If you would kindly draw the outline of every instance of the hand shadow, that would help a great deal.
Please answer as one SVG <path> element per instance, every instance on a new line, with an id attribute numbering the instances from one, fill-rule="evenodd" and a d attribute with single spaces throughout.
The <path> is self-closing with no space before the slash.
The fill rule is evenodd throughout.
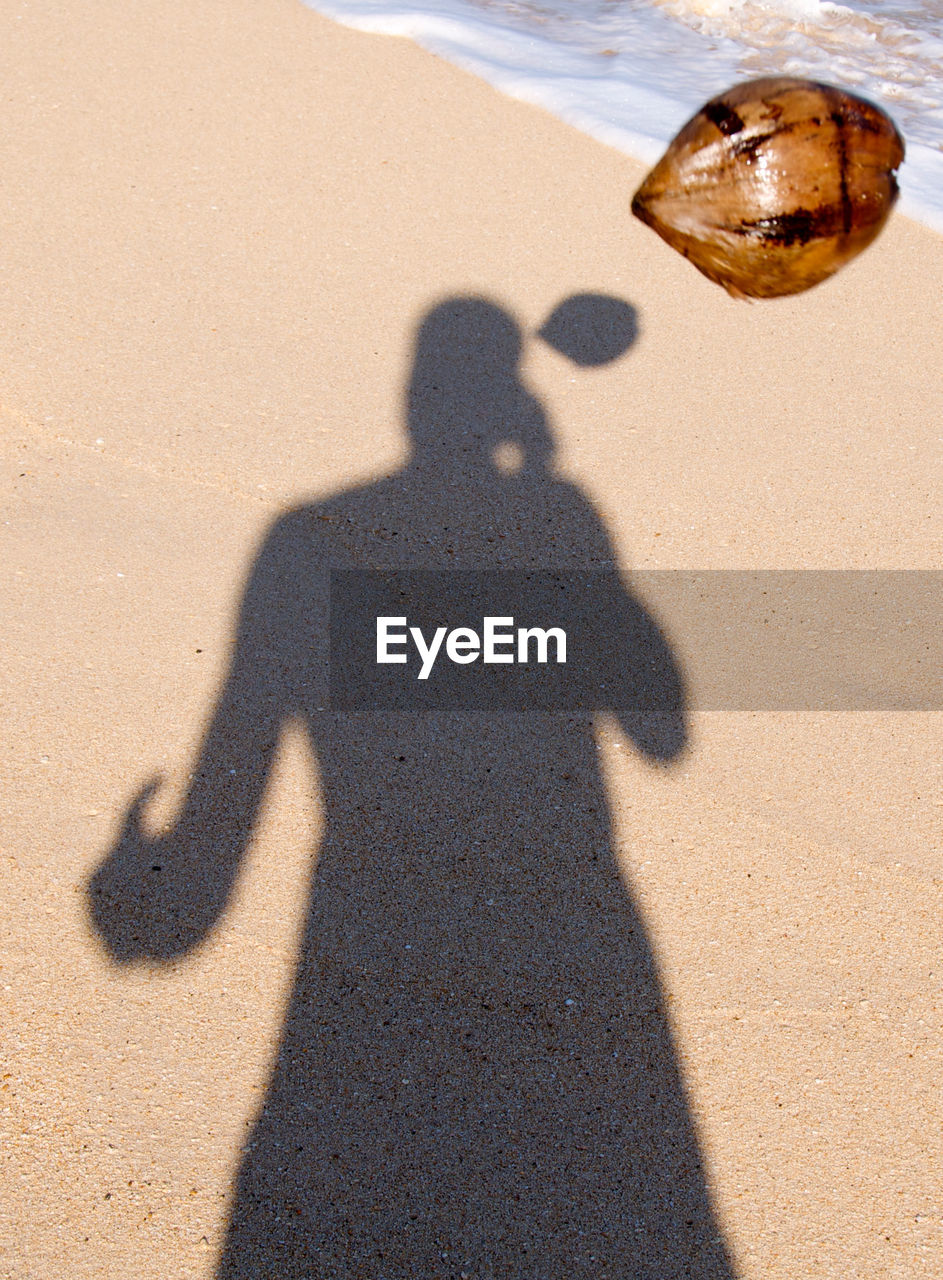
<path id="1" fill-rule="evenodd" d="M 188 795 L 173 829 L 154 841 L 141 834 L 140 813 L 149 789 L 132 801 L 121 838 L 91 881 L 88 900 L 95 926 L 115 959 L 172 958 L 198 945 L 225 909 L 285 720 L 305 724 L 319 763 L 326 822 L 312 870 L 307 920 L 275 1067 L 237 1178 L 218 1278 L 489 1277 L 731 1280 L 733 1272 L 713 1213 L 650 943 L 615 861 L 610 817 L 591 712 L 371 711 L 342 714 L 327 708 L 328 594 L 331 568 L 612 570 L 617 565 L 605 529 L 587 498 L 552 470 L 553 440 L 541 407 L 519 380 L 520 332 L 506 312 L 481 299 L 453 298 L 432 309 L 419 329 L 407 401 L 412 458 L 394 475 L 281 517 L 262 546 L 245 591 L 232 666 L 210 723 Z M 595 710 L 613 713 L 638 749 L 657 762 L 677 757 L 685 740 L 683 682 L 657 625 L 621 584 L 609 606 L 633 625 L 612 637 L 613 650 L 626 672 L 643 643 L 645 674 Z M 511 449 L 516 465 L 496 465 L 497 448 Z"/>

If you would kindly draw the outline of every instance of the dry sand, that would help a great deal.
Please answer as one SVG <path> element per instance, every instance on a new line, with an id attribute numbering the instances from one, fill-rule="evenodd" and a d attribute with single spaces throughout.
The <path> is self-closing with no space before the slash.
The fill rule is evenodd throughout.
<path id="1" fill-rule="evenodd" d="M 274 1060 L 304 909 L 310 853 L 324 819 L 306 741 L 290 728 L 232 902 L 202 946 L 168 965 L 114 965 L 89 926 L 84 888 L 117 837 L 128 801 L 155 771 L 167 779 L 146 824 L 172 821 L 229 657 L 236 610 L 253 557 L 270 524 L 288 508 L 388 474 L 405 459 L 403 394 L 419 320 L 440 299 L 484 295 L 513 315 L 525 336 L 521 376 L 546 409 L 561 470 L 596 508 L 625 568 L 936 568 L 941 554 L 943 239 L 896 216 L 877 245 L 833 281 L 801 298 L 751 306 L 729 300 L 627 215 L 640 167 L 405 42 L 351 33 L 288 1 L 17 3 L 8 8 L 2 45 L 0 423 L 6 496 L 3 514 L 5 735 L 0 898 L 0 1276 L 14 1278 L 209 1279 L 218 1265 L 238 1162 Z M 695 714 L 689 750 L 674 768 L 653 768 L 607 724 L 599 736 L 621 867 L 654 947 L 717 1217 L 741 1280 L 935 1280 L 943 1271 L 940 942 L 943 719 L 936 713 L 769 714 Z M 614 294 L 638 309 L 639 339 L 622 360 L 582 370 L 534 337 L 556 303 L 583 290 Z M 499 1250 L 467 1274 L 562 1280 L 584 1266 L 541 1271 Z M 641 1273 L 609 1261 L 598 1273 L 628 1280 Z M 459 1274 L 455 1258 L 416 1274 Z"/>

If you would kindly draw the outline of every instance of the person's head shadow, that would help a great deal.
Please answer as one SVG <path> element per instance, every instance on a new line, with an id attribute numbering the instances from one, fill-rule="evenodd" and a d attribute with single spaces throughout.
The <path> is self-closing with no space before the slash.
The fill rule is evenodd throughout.
<path id="1" fill-rule="evenodd" d="M 508 311 L 486 297 L 452 296 L 432 307 L 419 321 L 403 401 L 408 450 L 405 465 L 384 478 L 340 493 L 317 507 L 325 536 L 322 560 L 338 566 L 482 570 L 505 567 L 616 569 L 618 561 L 597 510 L 580 488 L 559 474 L 554 433 L 542 404 L 527 384 L 520 368 L 528 341 L 544 341 L 576 370 L 610 362 L 629 351 L 639 332 L 635 309 L 628 303 L 606 295 L 585 293 L 564 299 L 535 334 L 528 335 Z"/>
<path id="2" fill-rule="evenodd" d="M 543 472 L 552 466 L 554 439 L 540 404 L 522 383 L 519 367 L 525 338 L 517 322 L 500 305 L 482 297 L 453 297 L 430 309 L 418 326 L 407 398 L 406 428 L 412 452 L 412 466 L 470 478 L 496 470 L 504 476 Z M 603 365 L 624 355 L 637 338 L 638 324 L 634 308 L 624 301 L 604 295 L 587 293 L 566 298 L 550 315 L 536 335 L 579 367 Z"/>
<path id="3" fill-rule="evenodd" d="M 732 1272 L 713 1213 L 654 959 L 641 918 L 620 873 L 595 728 L 595 714 L 608 711 L 643 755 L 660 763 L 676 758 L 686 739 L 683 682 L 665 637 L 619 577 L 613 547 L 589 498 L 555 471 L 550 423 L 520 375 L 522 331 L 504 309 L 482 299 L 455 298 L 433 307 L 419 326 L 406 400 L 410 458 L 391 475 L 290 512 L 277 522 L 258 555 L 244 595 L 232 663 L 175 829 L 153 840 L 141 831 L 141 796 L 131 804 L 123 832 L 90 886 L 91 918 L 117 959 L 172 958 L 199 944 L 224 910 L 253 827 L 284 722 L 304 724 L 317 759 L 324 814 L 295 977 L 271 1078 L 236 1180 L 218 1280 L 319 1277 L 512 1277 L 731 1280 Z M 361 704 L 347 710 L 331 701 L 332 573 L 421 576 L 415 605 L 447 613 L 465 604 L 469 582 L 494 570 L 523 573 L 576 628 L 582 616 L 604 620 L 599 700 L 583 707 Z M 559 306 L 541 333 L 568 358 L 589 365 L 595 328 L 611 358 L 634 341 L 637 320 L 628 304 L 585 296 Z M 414 662 L 394 670 L 415 683 Z"/>

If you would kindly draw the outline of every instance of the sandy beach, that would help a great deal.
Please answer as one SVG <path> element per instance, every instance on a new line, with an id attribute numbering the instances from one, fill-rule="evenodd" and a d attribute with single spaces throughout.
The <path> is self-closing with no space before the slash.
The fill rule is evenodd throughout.
<path id="1" fill-rule="evenodd" d="M 943 1267 L 940 948 L 943 713 L 932 711 L 689 711 L 683 751 L 653 743 L 616 712 L 528 748 L 523 729 L 449 754 L 430 725 L 332 741 L 311 731 L 319 677 L 294 670 L 307 619 L 309 530 L 360 566 L 400 531 L 414 562 L 477 568 L 540 553 L 536 515 L 549 511 L 548 563 L 610 562 L 623 569 L 938 569 L 941 552 L 943 238 L 901 217 L 840 276 L 801 297 L 752 305 L 728 299 L 628 213 L 643 167 L 401 39 L 355 34 L 290 1 L 17 4 L 2 43 L 0 437 L 4 470 L 2 673 L 7 707 L 0 844 L 0 1276 L 5 1280 L 224 1280 L 326 1276 L 553 1280 L 691 1276 L 724 1280 L 936 1280 Z M 521 413 L 540 474 L 506 490 L 440 452 L 435 398 L 419 377 L 445 376 L 464 411 Z M 161 831 L 190 832 L 185 888 L 162 889 L 177 915 L 150 928 L 118 900 L 129 882 L 113 876 L 96 926 L 93 888 L 128 848 L 128 808 L 159 777 L 141 812 L 143 874 L 167 875 Z M 471 842 L 460 809 L 487 794 L 493 812 L 519 817 L 520 869 L 494 836 L 478 889 L 503 922 L 486 924 L 437 872 L 437 852 Z M 633 322 L 625 354 L 589 368 L 538 336 L 560 303 L 583 294 L 618 299 Z M 386 980 L 385 926 L 396 945 L 452 956 L 443 995 L 433 957 Z M 505 1079 L 536 1059 L 516 1029 L 540 1005 L 547 1078 Z M 481 344 L 428 353 L 440 317 L 478 329 Z M 447 496 L 431 500 L 410 460 L 422 448 Z M 496 991 L 504 977 L 516 1003 L 467 1012 L 476 991 Z M 486 745 L 506 782 L 471 781 Z M 660 618 L 675 663 L 687 668 L 686 637 Z M 423 843 L 412 874 L 384 854 Z M 624 982 L 628 1023 L 603 1026 Z M 498 518 L 530 494 L 514 534 Z M 475 1041 L 466 1062 L 452 1042 L 462 1026 Z M 502 356 L 501 376 L 482 373 L 488 350 Z"/>

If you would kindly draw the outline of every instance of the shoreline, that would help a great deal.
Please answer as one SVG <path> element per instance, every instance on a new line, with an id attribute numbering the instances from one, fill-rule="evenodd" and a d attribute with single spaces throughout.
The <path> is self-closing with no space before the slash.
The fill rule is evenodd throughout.
<path id="1" fill-rule="evenodd" d="M 196 949 L 172 959 L 115 965 L 89 923 L 87 885 L 120 838 L 132 798 L 158 773 L 165 779 L 142 819 L 150 836 L 176 821 L 239 633 L 240 602 L 260 548 L 294 509 L 350 516 L 354 492 L 385 494 L 415 449 L 414 379 L 421 328 L 441 303 L 485 298 L 515 384 L 532 409 L 528 442 L 556 482 L 534 492 L 579 495 L 572 509 L 625 569 L 933 569 L 938 568 L 943 236 L 895 214 L 877 242 L 831 281 L 800 297 L 753 305 L 732 301 L 629 215 L 642 166 L 406 41 L 352 32 L 289 0 L 126 6 L 64 4 L 19 9 L 2 53 L 9 121 L 0 144 L 9 203 L 0 248 L 5 277 L 0 438 L 8 482 L 6 627 L 0 648 L 9 711 L 0 949 L 6 999 L 0 1274 L 210 1280 L 217 1272 L 237 1175 L 271 1077 L 305 928 L 313 856 L 326 829 L 324 783 L 297 722 L 288 723 L 242 870 L 217 926 Z M 936 992 L 943 717 L 937 713 L 710 713 L 692 716 L 687 751 L 671 764 L 655 764 L 609 719 L 597 727 L 603 841 L 650 944 L 711 1202 L 741 1280 L 816 1280 L 880 1274 L 891 1280 L 937 1280 L 943 1258 L 936 1189 L 943 1148 L 925 1113 L 940 1070 Z M 625 354 L 592 368 L 539 337 L 563 300 L 589 293 L 615 298 L 633 323 Z M 553 868 L 583 856 L 575 817 L 561 826 Z M 453 533 L 460 552 L 477 528 L 471 516 Z M 560 881 L 540 887 L 536 905 L 558 902 Z"/>
<path id="2" fill-rule="evenodd" d="M 915 119 L 914 107 L 901 119 L 902 104 L 860 81 L 861 68 L 845 68 L 845 77 L 815 65 L 798 72 L 794 55 L 789 69 L 748 58 L 752 70 L 738 68 L 735 44 L 706 40 L 663 14 L 653 30 L 635 14 L 622 15 L 628 26 L 612 39 L 616 47 L 603 51 L 612 60 L 619 92 L 615 97 L 599 73 L 600 48 L 591 51 L 585 40 L 566 47 L 552 37 L 544 39 L 539 27 L 513 26 L 487 16 L 487 10 L 429 11 L 423 8 L 398 10 L 375 6 L 371 0 L 310 0 L 310 8 L 356 31 L 406 39 L 478 77 L 515 100 L 538 107 L 596 141 L 649 168 L 662 156 L 674 136 L 708 99 L 735 84 L 762 75 L 799 75 L 811 80 L 825 81 L 868 98 L 889 115 L 906 140 L 907 157 L 900 173 L 900 210 L 909 218 L 943 235 L 943 154 L 931 139 L 911 137 L 907 125 Z M 650 44 L 653 38 L 677 73 L 671 90 L 658 80 Z M 625 73 L 618 55 L 640 43 L 645 51 Z M 678 99 L 678 84 L 688 84 L 684 105 Z M 705 63 L 712 68 L 709 77 L 702 74 Z M 607 42 L 600 32 L 598 46 Z M 896 78 L 885 69 L 887 80 Z"/>

